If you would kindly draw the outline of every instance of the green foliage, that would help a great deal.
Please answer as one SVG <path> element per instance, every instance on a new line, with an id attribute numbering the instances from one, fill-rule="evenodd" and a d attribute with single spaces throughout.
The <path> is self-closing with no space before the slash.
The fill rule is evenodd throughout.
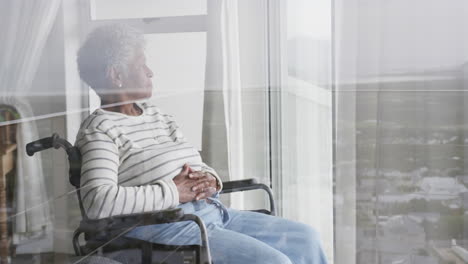
<path id="1" fill-rule="evenodd" d="M 20 119 L 20 117 L 19 113 L 16 112 L 9 109 L 0 109 L 0 122 L 3 122 L 8 120 L 5 120 L 5 116 L 6 112 L 8 112 L 12 114 L 13 115 L 13 119 Z"/>

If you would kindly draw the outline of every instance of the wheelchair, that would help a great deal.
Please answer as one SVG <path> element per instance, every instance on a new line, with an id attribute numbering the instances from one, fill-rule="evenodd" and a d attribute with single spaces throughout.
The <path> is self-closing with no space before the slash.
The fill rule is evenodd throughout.
<path id="1" fill-rule="evenodd" d="M 122 215 L 99 219 L 89 219 L 86 214 L 81 199 L 80 188 L 81 166 L 81 155 L 78 149 L 55 133 L 50 137 L 43 138 L 26 144 L 26 152 L 30 156 L 37 152 L 52 148 L 65 150 L 68 156 L 69 166 L 69 182 L 75 188 L 82 218 L 79 227 L 75 230 L 72 241 L 75 254 L 83 260 L 87 259 L 86 263 L 93 263 L 92 258 L 100 259 L 97 263 L 107 263 L 102 261 L 102 257 L 111 255 L 116 252 L 125 252 L 131 250 L 140 252 L 139 256 L 141 263 L 160 263 L 209 264 L 213 263 L 211 259 L 206 228 L 202 220 L 197 215 L 186 214 L 179 208 L 146 213 Z M 181 222 L 182 221 L 194 221 L 200 229 L 201 245 L 191 245 L 179 246 L 158 244 L 146 241 L 125 237 L 125 234 L 134 228 L 147 225 Z M 265 184 L 257 183 L 255 179 L 240 180 L 223 182 L 222 194 L 260 189 L 267 193 L 269 200 L 269 209 L 252 210 L 259 213 L 275 215 L 275 206 L 271 189 Z M 154 257 L 160 254 L 178 252 L 180 256 L 173 261 L 164 259 L 161 263 Z M 84 235 L 84 246 L 80 241 L 80 235 Z"/>

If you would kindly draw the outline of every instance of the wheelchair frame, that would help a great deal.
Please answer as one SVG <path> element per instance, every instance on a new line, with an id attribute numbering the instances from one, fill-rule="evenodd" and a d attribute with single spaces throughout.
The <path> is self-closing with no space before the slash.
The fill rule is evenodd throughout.
<path id="1" fill-rule="evenodd" d="M 37 152 L 52 148 L 58 149 L 63 148 L 67 153 L 69 164 L 69 182 L 75 187 L 78 198 L 82 219 L 79 226 L 75 231 L 73 237 L 73 248 L 77 256 L 87 256 L 103 250 L 107 252 L 126 249 L 139 248 L 142 250 L 142 263 L 152 263 L 153 259 L 153 250 L 165 251 L 177 249 L 189 250 L 194 250 L 196 254 L 196 264 L 212 264 L 206 228 L 202 220 L 198 216 L 191 214 L 184 214 L 181 208 L 164 210 L 155 212 L 123 215 L 116 216 L 100 219 L 89 219 L 86 214 L 81 199 L 80 187 L 81 167 L 81 155 L 78 148 L 59 136 L 55 133 L 50 137 L 43 138 L 32 142 L 26 145 L 26 151 L 29 156 L 33 156 Z M 179 222 L 183 221 L 193 221 L 199 226 L 201 233 L 201 245 L 174 246 L 158 244 L 146 241 L 124 237 L 125 234 L 135 227 L 148 225 Z M 269 211 L 265 209 L 252 210 L 261 213 L 275 215 L 275 208 L 272 191 L 267 185 L 261 183 L 257 183 L 255 179 L 242 180 L 223 182 L 223 187 L 222 194 L 260 189 L 264 190 L 268 194 L 270 207 Z M 83 233 L 86 245 L 80 245 L 79 238 Z"/>

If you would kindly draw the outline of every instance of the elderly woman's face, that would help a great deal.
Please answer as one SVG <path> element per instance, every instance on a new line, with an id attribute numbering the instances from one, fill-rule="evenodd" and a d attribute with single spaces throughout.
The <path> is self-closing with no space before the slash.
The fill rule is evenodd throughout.
<path id="1" fill-rule="evenodd" d="M 128 71 L 126 75 L 122 79 L 122 85 L 126 93 L 135 99 L 143 99 L 151 97 L 153 87 L 151 78 L 153 77 L 153 73 L 150 68 L 146 64 L 146 57 L 143 50 L 137 50 L 134 59 L 129 63 L 128 67 Z"/>

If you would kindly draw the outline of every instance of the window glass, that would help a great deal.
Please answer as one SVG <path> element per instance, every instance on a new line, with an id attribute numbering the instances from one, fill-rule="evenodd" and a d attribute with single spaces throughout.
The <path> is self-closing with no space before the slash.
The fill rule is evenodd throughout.
<path id="1" fill-rule="evenodd" d="M 464 20 L 468 10 L 465 1 L 454 1 L 449 4 L 435 1 L 338 1 L 336 23 L 336 71 L 337 75 L 336 98 L 336 152 L 337 209 L 337 230 L 341 229 L 343 233 L 337 231 L 337 255 L 348 263 L 449 263 L 466 262 L 467 251 L 466 174 L 466 96 L 467 26 Z M 353 239 L 356 244 L 349 247 Z"/>
<path id="2" fill-rule="evenodd" d="M 311 1 L 301 0 L 296 0 L 292 1 L 286 1 L 286 12 L 287 46 L 288 68 L 288 77 L 293 81 L 296 79 L 318 85 L 322 85 L 322 88 L 327 88 L 330 81 L 330 75 L 331 35 L 331 6 L 330 1 L 324 0 Z"/>
<path id="3" fill-rule="evenodd" d="M 282 37 L 283 45 L 282 54 L 284 61 L 280 91 L 281 101 L 280 105 L 281 113 L 281 148 L 282 184 L 278 186 L 282 193 L 281 203 L 284 216 L 307 223 L 317 229 L 321 236 L 323 246 L 329 261 L 333 262 L 333 224 L 333 197 L 332 184 L 333 180 L 332 169 L 332 121 L 331 64 L 332 52 L 331 2 L 326 0 L 313 1 L 301 0 L 291 0 L 284 3 L 282 10 L 281 25 L 284 29 Z"/>
<path id="4" fill-rule="evenodd" d="M 206 32 L 191 32 L 187 33 L 146 34 L 147 44 L 146 50 L 147 58 L 147 65 L 151 68 L 154 73 L 153 82 L 153 94 L 152 101 L 165 112 L 170 113 L 176 117 L 179 124 L 183 128 L 185 136 L 199 149 L 202 150 L 202 128 L 204 95 L 206 64 Z"/>

